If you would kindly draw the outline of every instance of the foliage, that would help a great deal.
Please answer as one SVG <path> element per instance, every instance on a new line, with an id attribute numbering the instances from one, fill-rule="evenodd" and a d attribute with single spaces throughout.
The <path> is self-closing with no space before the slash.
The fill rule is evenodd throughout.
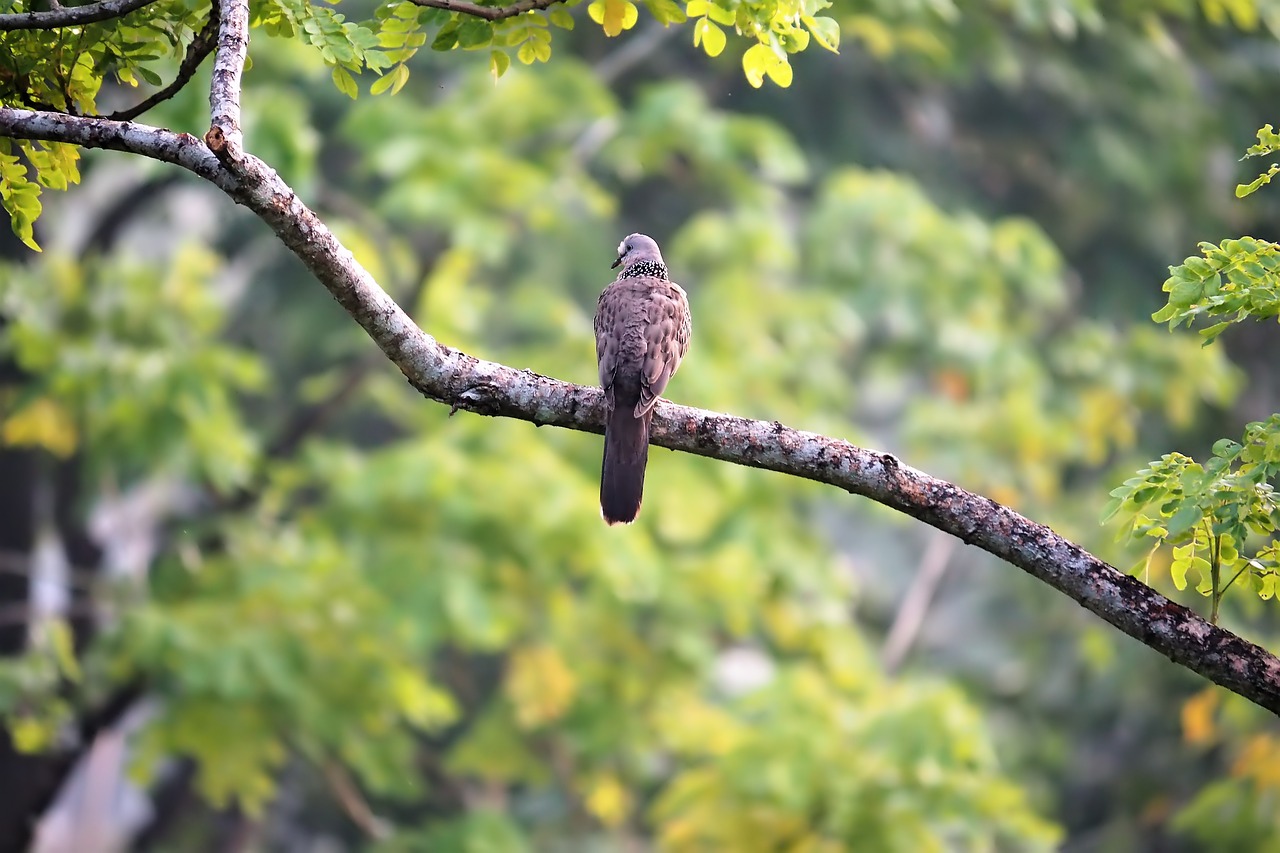
<path id="1" fill-rule="evenodd" d="M 35 753 L 56 748 L 66 728 L 73 722 L 75 708 L 60 691 L 64 684 L 81 682 L 81 668 L 74 651 L 69 626 L 61 619 L 47 622 L 37 635 L 30 651 L 22 657 L 0 661 L 0 701 L 5 727 L 15 747 L 23 752 Z"/>
<path id="2" fill-rule="evenodd" d="M 1177 267 L 1173 267 L 1162 289 L 1170 294 L 1167 306 L 1152 316 L 1156 322 L 1169 322 L 1171 329 L 1183 323 L 1190 327 L 1201 315 L 1206 319 L 1229 318 L 1199 331 L 1207 346 L 1231 325 L 1249 319 L 1264 319 L 1280 315 L 1280 293 L 1277 289 L 1277 269 L 1280 265 L 1276 244 L 1247 237 L 1224 240 L 1219 246 L 1201 242 L 1202 258 L 1190 257 Z"/>
<path id="3" fill-rule="evenodd" d="M 1280 779 L 1276 772 L 1276 762 L 1280 755 L 1280 741 L 1256 709 L 1215 688 L 1206 688 L 1187 699 L 1181 711 L 1182 734 L 1187 747 L 1199 751 L 1220 751 L 1226 755 L 1226 771 L 1222 777 L 1205 786 L 1178 811 L 1174 821 L 1178 829 L 1207 847 L 1229 851 L 1267 850 L 1274 844 L 1278 827 L 1273 801 L 1280 791 Z"/>
<path id="4" fill-rule="evenodd" d="M 1212 615 L 1216 621 L 1221 596 L 1243 575 L 1264 600 L 1276 594 L 1276 570 L 1280 563 L 1277 544 L 1271 537 L 1280 521 L 1280 510 L 1271 483 L 1280 470 L 1280 415 L 1248 426 L 1242 444 L 1224 438 L 1213 446 L 1213 456 L 1203 465 L 1180 453 L 1169 453 L 1115 489 L 1103 516 L 1104 522 L 1124 512 L 1126 534 L 1135 539 L 1153 540 L 1151 554 L 1134 568 L 1145 570 L 1159 545 L 1175 545 L 1170 569 L 1175 587 L 1185 589 L 1189 570 L 1198 574 L 1197 592 L 1212 598 Z"/>
<path id="5" fill-rule="evenodd" d="M 366 448 L 341 431 L 309 442 L 296 460 L 268 459 L 251 449 L 271 444 L 248 416 L 265 373 L 280 371 L 227 327 L 236 294 L 218 289 L 200 255 L 177 252 L 158 286 L 141 263 L 115 260 L 85 268 L 57 257 L 5 279 L 6 348 L 31 376 L 30 385 L 80 424 L 74 446 L 108 480 L 134 482 L 168 474 L 207 484 L 213 510 L 178 540 L 91 655 L 94 672 L 147 679 L 162 706 L 141 740 L 137 771 L 145 779 L 162 755 L 185 754 L 199 759 L 199 789 L 209 801 L 263 809 L 291 756 L 319 769 L 338 762 L 374 797 L 408 802 L 426 795 L 411 772 L 422 733 L 448 739 L 433 761 L 448 776 L 549 796 L 587 814 L 599 831 L 712 832 L 722 818 L 686 789 L 708 766 L 694 725 L 702 716 L 728 721 L 755 736 L 724 781 L 748 793 L 751 758 L 800 736 L 782 700 L 794 678 L 852 679 L 855 660 L 868 671 L 847 688 L 820 689 L 807 699 L 805 736 L 826 744 L 848 737 L 844 718 L 884 696 L 863 742 L 893 778 L 909 780 L 922 794 L 888 823 L 863 814 L 829 824 L 795 802 L 778 825 L 848 836 L 872 827 L 891 844 L 1001 837 L 1020 845 L 1046 844 L 1055 832 L 1005 778 L 987 747 L 978 712 L 959 693 L 911 684 L 880 692 L 864 639 L 847 617 L 852 592 L 805 521 L 805 487 L 772 483 L 698 460 L 653 467 L 650 488 L 663 494 L 628 538 L 568 519 L 593 515 L 599 443 L 586 437 L 537 433 L 521 424 L 449 417 L 388 376 L 366 379 L 361 410 L 397 438 Z M 673 264 L 702 271 L 715 257 L 695 250 L 693 235 L 763 227 L 808 169 L 787 134 L 771 124 L 714 110 L 685 84 L 654 86 L 627 115 L 584 66 L 563 61 L 536 78 L 511 78 L 495 93 L 478 73 L 434 107 L 407 112 L 380 99 L 357 105 L 345 134 L 362 156 L 351 168 L 375 186 L 370 203 L 405 233 L 430 228 L 447 244 L 413 306 L 438 335 L 471 349 L 586 379 L 591 298 L 545 283 L 599 278 L 595 254 L 525 253 L 530 244 L 608 243 L 619 187 L 634 179 L 637 160 L 653 175 L 685 162 L 699 163 L 708 199 L 737 199 L 743 220 L 727 225 L 713 208 L 671 240 Z M 727 408 L 755 401 L 786 417 L 839 405 L 840 346 L 821 353 L 812 338 L 814 375 L 798 383 L 794 368 L 763 349 L 736 367 L 745 314 L 712 311 L 755 286 L 755 262 L 776 266 L 798 298 L 766 319 L 783 341 L 798 341 L 817 316 L 842 314 L 837 294 L 802 290 L 795 234 L 705 273 L 696 294 L 701 358 L 682 373 L 682 392 Z M 759 695 L 705 691 L 724 648 L 761 644 L 787 650 L 787 670 Z M 608 116 L 622 124 L 585 165 L 565 147 L 528 150 L 526 140 L 554 133 L 570 140 Z M 510 831 L 477 815 L 423 826 L 424 837 L 485 837 Z M 322 400 L 347 368 L 316 366 L 303 354 L 302 396 Z M 919 726 L 952 751 L 920 779 Z M 338 222 L 357 249 L 405 239 Z M 248 512 L 218 512 L 229 487 L 259 490 Z M 520 835 L 566 831 L 555 816 L 516 825 Z M 330 318 L 307 333 L 351 341 L 354 331 Z M 813 797 L 838 798 L 864 783 L 833 778 Z M 213 402 L 192 419 L 167 402 L 189 396 Z M 403 252 L 376 250 L 375 267 L 394 278 Z M 32 415 L 17 433 L 54 444 Z M 194 458 L 165 462 L 168 447 L 200 449 Z M 564 174 L 590 169 L 597 177 L 564 187 Z M 197 363 L 204 393 L 187 388 Z M 196 440 L 212 422 L 216 443 Z"/>
<path id="6" fill-rule="evenodd" d="M 683 731 L 684 749 L 697 759 L 655 802 L 660 842 L 668 850 L 844 850 L 863 845 L 879 850 L 982 849 L 1011 844 L 1021 850 L 1054 849 L 1057 839 L 1056 829 L 1027 813 L 1024 792 L 989 773 L 997 766 L 979 720 L 947 690 L 933 685 L 888 685 L 863 676 L 827 674 L 800 665 L 784 672 L 771 688 L 741 700 L 750 727 L 712 718 L 695 706 L 681 711 L 681 718 L 705 721 L 706 733 L 694 741 Z M 921 810 L 901 808 L 905 802 L 923 803 Z M 929 723 L 903 726 L 904 718 Z"/>
<path id="7" fill-rule="evenodd" d="M 913 553 L 912 529 L 785 479 L 654 451 L 644 519 L 619 535 L 594 523 L 599 440 L 443 412 L 365 361 L 369 346 L 290 261 L 267 252 L 221 196 L 183 195 L 210 232 L 188 243 L 158 214 L 106 255 L 70 256 L 73 208 L 47 200 L 50 252 L 0 270 L 0 352 L 24 374 L 0 390 L 0 440 L 7 451 L 36 447 L 87 472 L 86 502 L 112 503 L 160 481 L 178 480 L 195 498 L 162 511 L 155 558 L 141 583 L 93 593 L 117 614 L 78 660 L 46 644 L 0 667 L 0 706 L 24 748 L 52 746 L 103 687 L 140 674 L 157 701 L 134 755 L 137 778 L 151 780 L 169 755 L 195 756 L 204 800 L 261 811 L 298 790 L 290 766 L 319 781 L 340 766 L 399 830 L 380 849 L 541 849 L 560 844 L 752 849 L 1046 849 L 1062 834 L 1044 815 L 1082 788 L 1138 798 L 1151 792 L 1129 765 L 1102 782 L 1070 757 L 1107 746 L 1105 725 L 1152 726 L 1181 692 L 1046 599 L 1012 599 L 1017 581 L 971 574 L 926 658 L 950 679 L 882 674 L 871 650 L 882 601 Z M 326 4 L 258 1 L 245 107 L 247 146 L 284 173 L 427 330 L 466 351 L 582 382 L 592 382 L 590 315 L 620 230 L 654 230 L 695 305 L 695 350 L 670 391 L 675 399 L 793 423 L 878 444 L 1066 529 L 1077 522 L 1104 472 L 1232 400 L 1241 380 L 1221 350 L 1127 323 L 1132 310 L 1095 310 L 1089 294 L 1122 290 L 1129 273 L 1076 274 L 1109 255 L 1081 223 L 1110 222 L 1127 250 L 1175 227 L 1149 211 L 1205 212 L 1184 198 L 1226 123 L 1182 85 L 1202 71 L 1203 53 L 1162 55 L 1160 45 L 1202 15 L 1215 27 L 1260 31 L 1274 22 L 1254 3 L 1165 2 L 1158 11 L 1038 2 L 797 4 L 645 3 L 657 23 L 678 24 L 708 56 L 729 50 L 728 27 L 741 31 L 747 84 L 794 84 L 785 101 L 682 69 L 673 50 L 611 87 L 590 63 L 607 37 L 639 24 L 639 4 L 599 0 L 490 21 L 398 1 L 359 9 L 350 20 Z M 1205 520 L 1179 532 L 1181 572 L 1271 554 L 1217 520 L 1270 531 L 1268 477 L 1272 423 L 1266 421 L 1205 466 L 1170 461 L 1162 499 L 1130 503 L 1174 544 L 1172 517 L 1193 503 Z M 183 6 L 163 41 L 139 23 L 83 28 L 84 45 L 150 39 L 151 52 L 100 48 L 104 93 L 162 80 L 209 9 Z M 34 242 L 33 188 L 80 176 L 74 151 L 13 144 L 4 163 L 5 201 L 21 237 Z M 1222 799 L 1207 788 L 1178 821 L 1198 836 L 1224 802 L 1254 804 L 1249 833 L 1266 826 L 1263 746 L 1248 747 L 1249 720 L 1229 746 L 1252 770 L 1225 769 Z M 892 159 L 920 141 L 864 105 L 889 99 L 928 119 L 945 89 L 947 126 L 931 178 Z M 205 108 L 195 83 L 148 121 L 199 130 Z M 1015 94 L 1042 112 L 1043 138 L 1007 132 Z M 1231 285 L 1232 254 L 1182 308 L 1204 308 Z M 345 796 L 316 782 L 303 822 L 327 822 Z M 78 62 L 67 50 L 42 54 L 44 99 Z M 810 40 L 834 50 L 846 34 L 840 63 L 789 66 Z M 822 148 L 804 135 L 812 118 L 857 124 Z M 90 155 L 86 183 L 130 172 L 124 157 Z M 1118 184 L 1106 221 L 1079 187 Z M 1032 175 L 1051 203 L 999 193 Z M 1189 130 L 1151 147 L 1175 103 Z M 744 685 L 725 673 L 744 655 L 766 671 Z M 36 96 L 0 72 L 3 103 Z M 1153 735 L 1148 750 L 1166 763 L 1185 753 Z M 295 424 L 308 425 L 296 454 L 279 450 Z M 364 70 L 379 72 L 368 97 L 351 104 Z M 97 86 L 75 77 L 71 93 L 100 100 Z M 1269 285 L 1260 279 L 1243 305 L 1257 311 Z M 974 151 L 994 151 L 968 186 Z M 1082 732 L 1086 705 L 1107 722 Z M 1131 110 L 1126 87 L 1153 93 Z M 991 653 L 991 631 L 1017 623 Z"/>
<path id="8" fill-rule="evenodd" d="M 1124 521 L 1121 536 L 1151 541 L 1149 556 L 1133 568 L 1146 571 L 1160 545 L 1174 545 L 1170 569 L 1173 585 L 1184 590 L 1189 571 L 1198 575 L 1197 592 L 1211 598 L 1211 617 L 1216 622 L 1222 595 L 1242 577 L 1263 600 L 1275 597 L 1280 547 L 1272 537 L 1280 523 L 1280 505 L 1274 496 L 1274 484 L 1280 473 L 1280 415 L 1248 424 L 1240 442 L 1223 438 L 1213 445 L 1211 457 L 1202 464 L 1180 453 L 1168 453 L 1115 489 L 1101 517 L 1104 522 L 1118 516 Z M 1199 331 L 1206 347 L 1234 323 L 1280 315 L 1275 271 L 1280 262 L 1274 244 L 1249 237 L 1225 240 L 1219 245 L 1201 242 L 1202 257 L 1190 257 L 1171 271 L 1162 289 L 1169 294 L 1168 304 L 1151 318 L 1155 321 L 1190 326 L 1199 317 L 1221 321 Z M 1277 138 L 1268 124 L 1258 132 L 1259 143 L 1248 150 L 1249 156 L 1272 152 Z"/>
<path id="9" fill-rule="evenodd" d="M 0 434 L 10 446 L 43 446 L 63 457 L 79 449 L 89 435 L 114 475 L 129 477 L 143 471 L 198 477 L 221 493 L 246 484 L 257 466 L 257 441 L 245 426 L 236 397 L 262 388 L 266 379 L 261 364 L 244 351 L 220 340 L 226 324 L 226 305 L 216 287 L 217 261 L 206 249 L 188 245 L 177 252 L 161 277 L 153 265 L 134 261 L 83 265 L 58 255 L 39 268 L 11 268 L 0 285 L 0 310 L 11 319 L 0 342 L 0 349 L 33 378 L 19 390 L 0 389 L 6 396 Z"/>

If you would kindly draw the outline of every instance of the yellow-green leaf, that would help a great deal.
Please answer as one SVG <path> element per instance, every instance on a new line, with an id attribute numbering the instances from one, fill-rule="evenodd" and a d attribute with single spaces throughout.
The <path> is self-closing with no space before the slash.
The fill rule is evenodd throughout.
<path id="1" fill-rule="evenodd" d="M 764 85 L 764 76 L 780 61 L 768 45 L 751 45 L 746 53 L 742 55 L 742 70 L 746 75 L 746 81 L 756 88 Z"/>
<path id="2" fill-rule="evenodd" d="M 389 73 L 383 75 L 373 82 L 370 88 L 370 94 L 375 95 L 379 95 L 391 88 L 394 82 L 393 74 Z M 404 66 L 396 66 L 399 68 Z"/>
<path id="3" fill-rule="evenodd" d="M 806 16 L 801 19 L 819 45 L 828 50 L 837 53 L 840 39 L 840 30 L 839 25 L 833 18 L 818 16 Z"/>
<path id="4" fill-rule="evenodd" d="M 535 646 L 516 650 L 511 656 L 508 666 L 505 689 L 512 702 L 518 724 L 525 729 L 535 728 L 560 718 L 571 705 L 577 690 L 577 678 L 557 650 L 549 646 Z"/>
<path id="5" fill-rule="evenodd" d="M 511 61 L 510 55 L 504 51 L 494 49 L 491 53 L 490 71 L 496 82 L 507 71 L 510 65 Z"/>
<path id="6" fill-rule="evenodd" d="M 697 46 L 701 43 L 707 55 L 711 57 L 718 56 L 723 50 L 726 44 L 726 38 L 722 30 L 707 17 L 702 17 L 694 26 L 694 45 Z"/>
<path id="7" fill-rule="evenodd" d="M 574 19 L 569 11 L 563 5 L 558 5 L 551 8 L 549 15 L 550 22 L 557 27 L 567 30 L 573 30 L 575 25 Z"/>
<path id="8" fill-rule="evenodd" d="M 631 799 L 627 790 L 614 774 L 605 774 L 590 781 L 587 786 L 584 799 L 588 810 L 604 825 L 611 828 L 619 826 L 626 818 L 630 810 Z"/>
<path id="9" fill-rule="evenodd" d="M 629 0 L 594 0 L 588 8 L 589 14 L 595 22 L 601 25 L 606 35 L 612 37 L 619 35 L 622 31 L 633 27 L 638 20 L 638 8 Z"/>
<path id="10" fill-rule="evenodd" d="M 782 88 L 789 87 L 793 79 L 793 70 L 788 61 L 784 60 L 779 60 L 772 65 L 767 69 L 767 73 L 770 79 L 777 85 Z"/>
<path id="11" fill-rule="evenodd" d="M 645 0 L 645 4 L 654 18 L 665 26 L 675 23 L 683 23 L 688 19 L 681 6 L 672 0 Z"/>
<path id="12" fill-rule="evenodd" d="M 408 66 L 402 63 L 396 69 L 393 73 L 395 80 L 392 86 L 391 92 L 393 95 L 398 93 L 408 81 L 409 77 L 409 71 Z"/>
<path id="13" fill-rule="evenodd" d="M 338 90 L 343 93 L 354 99 L 358 97 L 358 87 L 352 75 L 345 69 L 339 66 L 334 68 L 332 74 L 332 78 L 335 85 Z"/>
<path id="14" fill-rule="evenodd" d="M 25 716 L 21 716 L 7 721 L 9 734 L 16 750 L 20 753 L 28 754 L 43 751 L 52 746 L 57 736 L 57 727 L 52 721 Z"/>
<path id="15" fill-rule="evenodd" d="M 81 671 L 75 654 L 73 638 L 69 625 L 64 621 L 59 619 L 51 622 L 44 626 L 45 633 L 58 665 L 59 670 L 66 679 L 77 684 L 81 679 Z"/>
<path id="16" fill-rule="evenodd" d="M 716 23 L 725 26 L 733 26 L 737 20 L 734 12 L 725 9 L 708 0 L 691 0 L 686 7 L 686 13 L 689 18 L 702 17 L 708 17 Z"/>
<path id="17" fill-rule="evenodd" d="M 1280 164 L 1272 164 L 1267 171 L 1248 184 L 1239 184 L 1235 189 L 1235 194 L 1237 198 L 1243 198 L 1258 190 L 1263 185 L 1269 184 L 1272 179 L 1280 170 Z"/>
<path id="18" fill-rule="evenodd" d="M 10 446 L 41 447 L 61 458 L 67 458 L 76 448 L 78 441 L 77 431 L 69 413 L 58 403 L 48 397 L 40 397 L 12 414 L 0 426 L 0 443 Z"/>

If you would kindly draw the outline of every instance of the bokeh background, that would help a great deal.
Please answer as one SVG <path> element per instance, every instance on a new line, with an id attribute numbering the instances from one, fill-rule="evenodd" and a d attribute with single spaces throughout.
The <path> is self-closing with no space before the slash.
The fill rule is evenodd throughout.
<path id="1" fill-rule="evenodd" d="M 46 193 L 38 256 L 6 233 L 0 240 L 0 703 L 0 828 L 24 819 L 69 730 L 86 711 L 123 698 L 128 710 L 98 738 L 42 821 L 39 850 L 526 851 L 1255 851 L 1280 849 L 1280 730 L 1270 717 L 1171 664 L 1020 571 L 870 502 L 789 478 L 655 449 L 640 523 L 607 530 L 597 516 L 599 437 L 458 413 L 421 398 L 258 220 L 188 174 L 123 154 L 92 152 L 70 193 Z M 713 60 L 691 44 L 692 26 L 663 27 L 648 17 L 612 40 L 577 6 L 549 61 L 491 76 L 487 51 L 420 52 L 396 97 L 341 94 L 316 50 L 255 31 L 244 99 L 248 148 L 276 167 L 429 334 L 475 355 L 585 384 L 596 381 L 591 317 L 621 235 L 651 233 L 692 301 L 695 339 L 669 398 L 848 438 L 1011 505 L 1122 567 L 1139 558 L 1097 521 L 1108 491 L 1148 460 L 1175 448 L 1195 455 L 1277 409 L 1276 329 L 1249 323 L 1210 347 L 1151 323 L 1165 275 L 1203 240 L 1274 235 L 1275 193 L 1233 197 L 1260 169 L 1238 160 L 1280 101 L 1280 10 L 1246 0 L 1097 4 L 1088 0 L 836 1 L 842 50 L 798 54 L 791 88 L 749 86 L 735 39 Z M 208 124 L 203 77 L 142 120 L 199 134 Z M 1226 625 L 1275 649 L 1276 605 L 1240 594 L 1224 606 Z M 1175 592 L 1160 554 L 1145 578 L 1180 601 L 1204 609 L 1195 591 Z M 104 110 L 137 98 L 117 84 L 102 91 Z"/>

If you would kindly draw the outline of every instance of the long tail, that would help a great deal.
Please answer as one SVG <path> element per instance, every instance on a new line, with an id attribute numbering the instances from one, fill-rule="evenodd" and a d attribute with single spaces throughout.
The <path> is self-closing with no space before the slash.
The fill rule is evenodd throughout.
<path id="1" fill-rule="evenodd" d="M 647 412 L 640 418 L 634 417 L 634 401 L 626 402 L 623 396 L 619 395 L 606 427 L 601 479 L 600 498 L 602 515 L 607 524 L 632 523 L 638 515 L 641 506 L 649 443 L 649 431 L 652 412 Z"/>

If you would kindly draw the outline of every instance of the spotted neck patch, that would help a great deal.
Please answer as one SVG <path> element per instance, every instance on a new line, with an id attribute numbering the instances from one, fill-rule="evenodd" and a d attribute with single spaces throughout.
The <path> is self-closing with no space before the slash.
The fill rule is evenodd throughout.
<path id="1" fill-rule="evenodd" d="M 668 280 L 668 271 L 664 264 L 651 260 L 639 260 L 623 269 L 619 275 L 619 279 L 637 277 L 651 277 Z"/>

